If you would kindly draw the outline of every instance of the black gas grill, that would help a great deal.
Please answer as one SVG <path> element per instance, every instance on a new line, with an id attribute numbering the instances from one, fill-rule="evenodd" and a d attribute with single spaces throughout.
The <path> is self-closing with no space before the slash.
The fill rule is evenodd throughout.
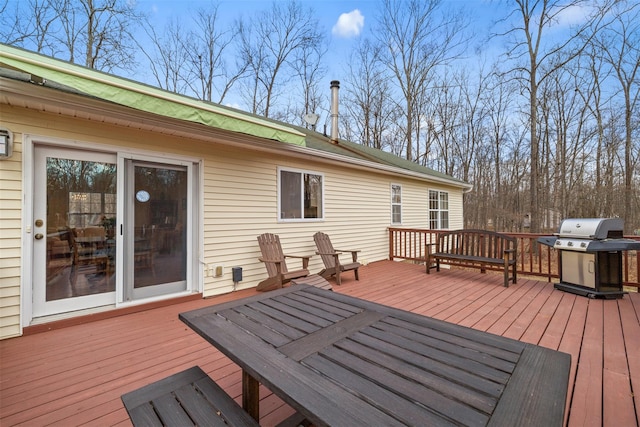
<path id="1" fill-rule="evenodd" d="M 622 283 L 622 252 L 629 250 L 640 250 L 640 241 L 623 238 L 624 222 L 619 218 L 608 218 L 604 219 L 589 218 L 585 219 L 566 219 L 562 221 L 559 232 L 552 236 L 538 237 L 539 242 L 559 250 L 559 268 L 560 282 L 554 286 L 558 289 L 593 298 L 621 298 L 624 294 Z"/>

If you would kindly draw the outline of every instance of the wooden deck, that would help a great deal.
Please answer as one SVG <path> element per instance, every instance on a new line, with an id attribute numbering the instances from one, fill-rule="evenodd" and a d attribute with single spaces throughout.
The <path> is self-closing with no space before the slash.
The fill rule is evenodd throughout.
<path id="1" fill-rule="evenodd" d="M 342 286 L 333 286 L 336 291 L 481 330 L 567 352 L 573 357 L 566 416 L 568 426 L 640 426 L 640 294 L 630 294 L 619 300 L 593 300 L 555 290 L 548 283 L 520 278 L 517 284 L 504 289 L 501 274 L 482 274 L 476 271 L 448 270 L 426 276 L 422 265 L 383 261 L 360 267 L 360 281 L 355 281 L 352 274 L 344 274 Z M 193 301 L 17 338 L 0 341 L 0 426 L 89 425 L 131 425 L 120 400 L 121 394 L 196 364 L 200 366 L 238 401 L 241 393 L 241 376 L 239 368 L 178 320 L 178 313 L 200 307 L 254 294 L 256 290 L 246 290 L 209 299 Z M 267 389 L 261 389 L 261 425 L 272 426 L 293 412 Z"/>

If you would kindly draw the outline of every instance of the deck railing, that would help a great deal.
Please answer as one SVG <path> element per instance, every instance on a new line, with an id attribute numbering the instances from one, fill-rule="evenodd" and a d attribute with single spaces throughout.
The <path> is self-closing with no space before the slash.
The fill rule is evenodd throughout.
<path id="1" fill-rule="evenodd" d="M 558 267 L 559 263 L 559 252 L 550 247 L 537 242 L 537 237 L 546 236 L 550 234 L 518 233 L 502 233 L 517 238 L 518 275 L 534 276 L 546 278 L 550 282 L 559 277 Z M 389 260 L 400 259 L 424 262 L 426 253 L 425 244 L 430 243 L 435 243 L 437 235 L 445 230 L 414 229 L 408 228 L 389 228 Z M 639 267 L 640 263 L 640 251 L 624 251 L 622 257 L 622 267 L 623 285 L 640 289 Z M 625 238 L 640 240 L 640 236 L 625 236 Z M 489 270 L 500 270 L 500 267 L 488 267 Z"/>

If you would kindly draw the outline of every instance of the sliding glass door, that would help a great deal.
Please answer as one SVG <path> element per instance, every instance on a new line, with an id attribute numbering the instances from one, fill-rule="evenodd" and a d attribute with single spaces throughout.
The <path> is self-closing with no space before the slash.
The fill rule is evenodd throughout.
<path id="1" fill-rule="evenodd" d="M 196 171 L 193 163 L 167 160 L 157 161 L 121 156 L 117 154 L 47 146 L 35 144 L 34 149 L 34 175 L 33 220 L 29 234 L 32 238 L 33 318 L 165 296 L 197 288 L 198 277 L 193 277 L 196 248 L 192 237 L 197 221 L 194 216 Z"/>

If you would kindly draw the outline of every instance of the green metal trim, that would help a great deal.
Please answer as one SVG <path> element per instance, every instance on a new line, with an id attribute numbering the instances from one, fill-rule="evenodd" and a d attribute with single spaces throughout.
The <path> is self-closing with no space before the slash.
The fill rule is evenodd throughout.
<path id="1" fill-rule="evenodd" d="M 305 134 L 295 129 L 256 117 L 184 96 L 118 77 L 6 45 L 0 44 L 0 62 L 9 67 L 67 86 L 84 94 L 121 105 L 166 117 L 203 124 L 207 126 L 301 146 L 305 146 Z"/>

